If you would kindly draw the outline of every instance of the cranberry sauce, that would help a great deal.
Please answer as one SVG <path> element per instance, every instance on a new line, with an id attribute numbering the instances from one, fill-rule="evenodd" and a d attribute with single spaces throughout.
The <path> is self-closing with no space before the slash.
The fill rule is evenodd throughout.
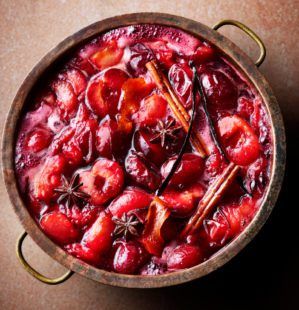
<path id="1" fill-rule="evenodd" d="M 178 29 L 156 25 L 138 25 L 116 29 L 102 35 L 74 52 L 66 62 L 39 87 L 20 123 L 15 150 L 15 169 L 20 191 L 29 210 L 43 231 L 56 243 L 69 253 L 96 267 L 120 273 L 154 275 L 191 267 L 204 261 L 238 235 L 250 222 L 259 208 L 269 181 L 273 147 L 268 115 L 261 99 L 256 91 L 215 47 Z M 149 216 L 148 211 L 156 191 L 169 172 L 182 145 L 186 133 L 164 97 L 160 92 L 145 65 L 153 59 L 158 63 L 187 112 L 191 114 L 192 98 L 192 74 L 190 60 L 195 66 L 207 100 L 207 107 L 220 147 L 214 142 L 207 116 L 197 93 L 197 108 L 194 128 L 201 136 L 206 145 L 208 156 L 203 158 L 189 145 L 180 164 L 166 189 L 160 197 L 167 208 L 152 215 L 152 228 L 148 226 Z M 230 162 L 240 166 L 238 178 L 233 182 L 212 211 L 204 220 L 199 230 L 185 238 L 180 238 L 180 233 L 194 212 L 205 192 Z M 159 237 L 159 242 L 149 247 L 144 238 L 145 230 L 155 230 Z"/>

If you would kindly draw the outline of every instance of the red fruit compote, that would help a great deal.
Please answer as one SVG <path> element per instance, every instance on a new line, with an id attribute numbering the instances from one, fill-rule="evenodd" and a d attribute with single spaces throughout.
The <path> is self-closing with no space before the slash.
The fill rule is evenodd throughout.
<path id="1" fill-rule="evenodd" d="M 43 80 L 31 100 L 20 121 L 15 148 L 15 169 L 20 192 L 31 214 L 46 235 L 70 254 L 96 267 L 110 271 L 127 274 L 157 275 L 195 266 L 206 260 L 242 232 L 257 212 L 269 183 L 273 149 L 269 118 L 265 106 L 257 92 L 225 56 L 209 43 L 175 28 L 143 24 L 115 29 L 101 35 L 73 52 L 68 59 Z M 196 94 L 197 107 L 193 130 L 200 135 L 205 144 L 206 156 L 200 155 L 190 142 L 175 173 L 161 196 L 159 208 L 151 208 L 156 191 L 169 173 L 180 150 L 186 134 L 179 120 L 158 88 L 146 65 L 153 60 L 158 63 L 184 109 L 191 115 L 192 103 L 192 78 L 191 61 L 195 67 L 206 98 L 207 107 L 204 111 L 200 94 Z M 181 233 L 209 188 L 230 162 L 240 167 L 238 174 L 196 231 L 182 237 Z M 211 125 L 215 133 L 213 138 Z"/>

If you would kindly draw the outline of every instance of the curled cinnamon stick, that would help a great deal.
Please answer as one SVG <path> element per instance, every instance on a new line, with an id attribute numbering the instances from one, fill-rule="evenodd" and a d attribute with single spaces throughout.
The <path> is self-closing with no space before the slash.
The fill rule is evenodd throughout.
<path id="1" fill-rule="evenodd" d="M 220 176 L 216 179 L 207 191 L 204 196 L 201 200 L 195 212 L 188 222 L 181 234 L 181 237 L 184 237 L 190 234 L 199 229 L 207 215 L 211 212 L 213 208 L 216 204 L 222 197 L 225 192 L 229 187 L 237 175 L 238 171 L 240 167 L 234 164 L 235 163 L 230 163 L 224 170 Z"/>
<path id="2" fill-rule="evenodd" d="M 153 60 L 146 64 L 147 68 L 155 82 L 158 88 L 165 98 L 173 112 L 176 118 L 178 119 L 186 133 L 188 132 L 189 126 L 190 116 L 182 104 L 172 88 L 168 80 L 159 69 L 157 63 Z M 201 157 L 204 159 L 209 152 L 209 150 L 205 142 L 200 135 L 199 131 L 193 131 L 190 139 L 192 144 Z"/>

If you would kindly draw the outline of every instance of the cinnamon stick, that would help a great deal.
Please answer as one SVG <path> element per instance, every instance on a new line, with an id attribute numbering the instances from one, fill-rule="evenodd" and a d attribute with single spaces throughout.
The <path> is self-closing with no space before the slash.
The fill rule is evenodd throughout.
<path id="1" fill-rule="evenodd" d="M 237 175 L 238 171 L 240 167 L 234 164 L 235 163 L 230 163 L 224 170 L 221 175 L 217 178 L 207 191 L 204 196 L 201 200 L 193 216 L 189 220 L 186 226 L 182 232 L 180 237 L 185 237 L 186 235 L 191 234 L 195 231 L 199 229 L 207 215 L 211 212 L 213 208 L 216 204 L 222 197 L 225 192 L 229 187 Z"/>
<path id="2" fill-rule="evenodd" d="M 168 80 L 159 69 L 157 63 L 153 60 L 146 64 L 147 68 L 155 82 L 158 88 L 165 98 L 173 112 L 176 118 L 178 119 L 186 133 L 188 132 L 189 126 L 190 116 L 180 101 L 173 89 Z M 209 150 L 205 142 L 200 135 L 199 131 L 193 131 L 190 139 L 192 144 L 201 157 L 204 159 L 209 152 Z"/>

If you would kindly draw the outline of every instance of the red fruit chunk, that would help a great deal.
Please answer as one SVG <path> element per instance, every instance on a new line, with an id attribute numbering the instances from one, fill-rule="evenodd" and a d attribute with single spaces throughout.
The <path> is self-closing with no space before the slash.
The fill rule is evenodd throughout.
<path id="1" fill-rule="evenodd" d="M 172 85 L 175 91 L 179 97 L 181 101 L 186 108 L 190 108 L 191 106 L 191 102 L 192 96 L 191 92 L 192 86 L 192 72 L 190 68 L 186 63 L 181 63 L 183 64 L 174 64 L 170 69 L 168 75 Z"/>
<path id="2" fill-rule="evenodd" d="M 108 70 L 101 74 L 97 77 L 91 80 L 87 88 L 86 96 L 88 104 L 95 113 L 102 118 L 108 114 L 112 116 L 116 114 L 117 110 L 118 100 L 119 100 L 122 86 L 127 79 L 128 79 L 128 75 L 123 71 L 119 69 L 113 68 Z"/>
<path id="3" fill-rule="evenodd" d="M 76 95 L 78 95 L 86 89 L 87 83 L 85 75 L 80 71 L 80 70 L 72 68 L 74 69 L 70 69 L 66 72 L 66 76 L 68 80 L 71 84 L 73 88 Z"/>
<path id="4" fill-rule="evenodd" d="M 64 116 L 66 116 L 70 113 L 74 112 L 77 107 L 77 98 L 74 92 L 74 90 L 72 86 L 69 82 L 62 80 L 58 80 L 52 84 L 54 85 L 52 86 L 57 98 L 57 104 L 60 109 L 64 114 Z"/>
<path id="5" fill-rule="evenodd" d="M 238 106 L 237 111 L 239 112 L 240 116 L 244 117 L 245 119 L 249 120 L 251 116 L 254 111 L 254 108 L 253 101 L 249 99 L 244 97 L 240 97 L 238 100 Z"/>
<path id="6" fill-rule="evenodd" d="M 122 89 L 122 94 L 120 104 L 120 111 L 122 116 L 130 119 L 133 114 L 137 112 L 140 106 L 140 103 L 142 99 L 149 95 L 153 88 L 153 84 L 147 84 L 145 80 L 144 79 L 140 77 L 141 78 L 131 78 L 129 79 L 123 84 Z"/>
<path id="7" fill-rule="evenodd" d="M 128 70 L 131 74 L 135 76 L 139 76 L 140 74 L 144 74 L 147 70 L 145 66 L 147 62 L 148 62 L 153 59 L 154 56 L 151 50 L 141 43 L 137 43 L 129 47 L 129 50 L 131 54 L 131 57 L 127 65 L 128 66 Z"/>
<path id="8" fill-rule="evenodd" d="M 93 224 L 85 233 L 81 242 L 83 246 L 88 248 L 92 251 L 98 255 L 101 255 L 105 253 L 110 250 L 113 241 L 112 236 L 115 226 L 110 213 L 104 211 L 100 213 L 100 214 L 96 221 Z"/>
<path id="9" fill-rule="evenodd" d="M 134 122 L 143 126 L 149 126 L 156 125 L 158 120 L 160 119 L 164 119 L 166 117 L 167 107 L 167 103 L 164 98 L 163 99 L 160 95 L 154 94 L 144 99 L 141 103 L 139 111 L 135 114 L 134 114 L 132 118 Z"/>
<path id="10" fill-rule="evenodd" d="M 195 64 L 198 65 L 199 65 L 205 62 L 209 61 L 213 59 L 215 55 L 215 53 L 212 47 L 205 43 L 199 46 L 194 53 L 193 58 Z"/>
<path id="11" fill-rule="evenodd" d="M 154 143 L 150 142 L 152 135 L 142 130 L 143 131 L 137 131 L 134 138 L 134 146 L 137 151 L 142 152 L 147 159 L 151 162 L 158 166 L 159 166 L 164 162 L 167 157 L 167 154 L 165 149 L 158 143 Z"/>
<path id="12" fill-rule="evenodd" d="M 175 270 L 189 268 L 194 266 L 202 262 L 204 258 L 201 250 L 199 247 L 186 244 L 183 244 L 178 246 L 170 253 L 169 254 L 167 260 L 167 266 L 169 270 Z"/>
<path id="13" fill-rule="evenodd" d="M 83 184 L 80 189 L 90 195 L 90 203 L 96 205 L 101 205 L 107 202 L 112 199 L 119 194 L 122 188 L 124 181 L 124 175 L 123 171 L 121 167 L 117 162 L 102 158 L 101 158 L 92 166 L 90 170 L 87 170 L 80 172 L 80 180 Z"/>
<path id="14" fill-rule="evenodd" d="M 115 65 L 120 62 L 121 59 L 123 55 L 123 49 L 117 46 L 117 42 L 115 41 L 110 41 L 106 46 L 98 51 L 90 57 L 91 62 L 94 63 L 99 70 L 103 70 L 104 69 Z"/>
<path id="15" fill-rule="evenodd" d="M 61 176 L 64 171 L 66 163 L 65 158 L 61 155 L 57 155 L 55 156 L 47 158 L 41 169 L 35 176 L 33 182 L 33 195 L 38 199 L 46 201 L 50 201 L 54 194 L 54 188 L 61 186 Z"/>
<path id="16" fill-rule="evenodd" d="M 209 105 L 213 108 L 219 110 L 232 109 L 236 107 L 237 103 L 238 92 L 236 87 L 230 79 L 223 73 L 219 71 L 208 71 L 202 75 L 201 81 L 207 97 Z"/>
<path id="17" fill-rule="evenodd" d="M 34 129 L 27 135 L 26 140 L 26 146 L 30 151 L 34 152 L 38 152 L 48 147 L 51 142 L 52 138 L 52 134 L 51 133 L 48 129 L 40 127 L 37 127 Z"/>
<path id="18" fill-rule="evenodd" d="M 204 189 L 201 184 L 196 184 L 186 189 L 181 191 L 169 189 L 166 190 L 161 198 L 164 200 L 168 208 L 170 208 L 173 212 L 179 216 L 185 216 L 189 215 L 198 203 L 199 199 L 203 197 L 204 193 Z"/>
<path id="19" fill-rule="evenodd" d="M 151 204 L 148 211 L 147 219 L 144 230 L 141 236 L 140 241 L 148 252 L 153 255 L 160 256 L 163 250 L 163 246 L 165 241 L 162 235 L 162 229 L 165 222 L 170 215 L 170 210 L 163 204 L 164 203 L 157 198 Z"/>
<path id="20" fill-rule="evenodd" d="M 86 262 L 96 266 L 101 262 L 101 258 L 100 255 L 87 247 L 84 246 L 79 243 L 76 243 L 68 245 L 65 248 L 68 253 Z"/>
<path id="21" fill-rule="evenodd" d="M 126 274 L 135 274 L 138 270 L 145 262 L 148 256 L 145 250 L 136 242 L 131 241 L 129 242 L 122 242 L 116 251 L 113 262 L 113 267 L 116 272 Z"/>
<path id="22" fill-rule="evenodd" d="M 253 130 L 247 122 L 238 116 L 234 115 L 225 117 L 219 120 L 218 124 L 218 128 L 220 139 L 224 146 L 227 154 L 230 160 L 239 165 L 245 166 L 251 163 L 257 159 L 260 153 L 260 145 L 258 139 Z"/>
<path id="23" fill-rule="evenodd" d="M 133 154 L 129 154 L 125 162 L 125 168 L 127 173 L 133 181 L 140 185 L 153 191 L 159 186 L 161 177 L 160 177 L 154 169 L 146 160 L 136 154 L 137 153 Z"/>
<path id="24" fill-rule="evenodd" d="M 144 191 L 140 189 L 136 188 L 127 188 L 120 196 L 113 200 L 109 206 L 109 209 L 113 216 L 117 216 L 119 218 L 125 213 L 138 209 L 148 208 L 152 199 L 150 195 Z"/>
<path id="25" fill-rule="evenodd" d="M 79 233 L 69 219 L 63 214 L 59 212 L 55 211 L 43 216 L 40 221 L 40 225 L 47 235 L 56 242 L 62 245 L 71 243 L 77 240 L 79 236 Z"/>
<path id="26" fill-rule="evenodd" d="M 167 43 L 163 41 L 159 40 L 158 41 L 147 43 L 152 51 L 153 51 L 158 62 L 164 64 L 169 69 L 174 62 L 174 51 L 171 49 L 167 47 Z"/>
<path id="27" fill-rule="evenodd" d="M 199 178 L 199 177 L 203 171 L 204 167 L 204 163 L 201 157 L 192 153 L 187 153 L 183 155 L 181 162 L 175 172 L 169 184 L 177 186 L 186 185 L 190 184 Z M 162 165 L 161 170 L 162 178 L 166 178 L 170 171 L 175 161 L 176 157 L 173 157 Z"/>

